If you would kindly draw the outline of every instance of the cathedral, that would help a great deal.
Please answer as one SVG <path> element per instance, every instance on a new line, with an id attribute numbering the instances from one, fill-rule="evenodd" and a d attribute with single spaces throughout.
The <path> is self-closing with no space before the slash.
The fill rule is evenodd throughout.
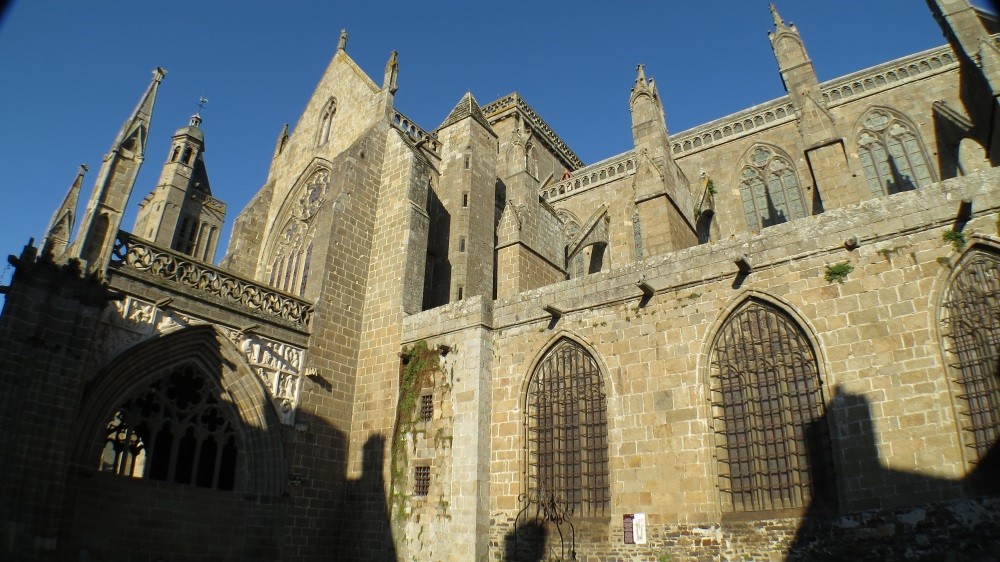
<path id="1" fill-rule="evenodd" d="M 212 192 L 200 116 L 175 131 L 167 155 L 145 153 L 157 91 L 167 72 L 158 68 L 103 160 L 82 214 L 76 215 L 87 170 L 82 167 L 42 238 L 9 258 L 14 270 L 0 320 L 0 559 L 18 561 L 535 561 L 997 560 L 1000 541 L 1000 20 L 960 0 L 926 0 L 948 43 L 820 83 L 800 33 L 773 6 L 769 39 L 788 95 L 671 135 L 658 88 L 641 64 L 621 95 L 631 112 L 632 149 L 586 165 L 518 93 L 483 104 L 467 92 L 439 125 L 415 123 L 393 106 L 399 67 L 393 51 L 378 82 L 351 60 L 346 31 L 297 123 L 279 134 L 264 184 L 235 216 Z M 142 160 L 164 158 L 159 180 L 148 193 L 134 181 Z M 234 223 L 224 258 L 211 264 L 227 214 Z M 135 224 L 122 224 L 128 202 L 140 201 Z"/>

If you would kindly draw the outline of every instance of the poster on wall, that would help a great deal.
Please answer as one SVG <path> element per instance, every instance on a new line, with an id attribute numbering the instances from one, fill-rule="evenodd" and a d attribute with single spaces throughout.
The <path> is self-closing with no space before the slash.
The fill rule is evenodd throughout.
<path id="1" fill-rule="evenodd" d="M 633 514 L 623 514 L 623 544 L 646 544 L 646 517 L 644 513 L 635 513 Z"/>

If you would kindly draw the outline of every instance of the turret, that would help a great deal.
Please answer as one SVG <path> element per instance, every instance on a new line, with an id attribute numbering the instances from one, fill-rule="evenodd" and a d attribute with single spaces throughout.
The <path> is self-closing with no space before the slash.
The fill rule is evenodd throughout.
<path id="1" fill-rule="evenodd" d="M 167 72 L 163 68 L 156 68 L 152 80 L 135 109 L 125 122 L 103 162 L 81 226 L 81 233 L 70 252 L 73 257 L 77 257 L 84 263 L 86 272 L 102 275 L 107 267 L 124 212 L 134 186 L 135 180 L 144 158 L 153 108 L 158 87 Z"/>
<path id="2" fill-rule="evenodd" d="M 163 167 L 157 187 L 141 202 L 134 229 L 134 234 L 162 247 L 167 247 L 206 262 L 213 260 L 218 242 L 218 237 L 225 215 L 226 205 L 212 196 L 204 156 L 205 150 L 204 133 L 200 127 L 202 120 L 199 114 L 194 114 L 187 126 L 178 129 L 173 136 L 167 159 Z"/>
<path id="3" fill-rule="evenodd" d="M 493 298 L 494 237 L 497 147 L 498 138 L 472 94 L 467 92 L 437 129 L 436 134 L 442 145 L 442 154 L 450 155 L 442 159 L 438 181 L 432 185 L 428 203 L 430 222 L 424 304 L 427 308 L 478 295 Z"/>

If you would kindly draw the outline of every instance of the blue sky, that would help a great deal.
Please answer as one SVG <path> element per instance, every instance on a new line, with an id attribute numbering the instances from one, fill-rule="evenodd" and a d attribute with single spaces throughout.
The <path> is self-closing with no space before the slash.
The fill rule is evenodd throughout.
<path id="1" fill-rule="evenodd" d="M 207 148 L 206 160 L 214 195 L 230 204 L 223 246 L 233 219 L 264 181 L 275 140 L 283 123 L 295 123 L 334 50 L 342 26 L 351 33 L 347 52 L 379 83 L 390 50 L 399 51 L 400 74 L 395 106 L 424 128 L 433 130 L 468 89 L 482 105 L 512 91 L 518 91 L 587 164 L 631 148 L 628 97 L 636 63 L 644 63 L 663 97 L 669 129 L 675 133 L 784 94 L 766 34 L 773 26 L 766 0 L 604 2 L 362 2 L 243 0 L 144 2 L 113 0 L 21 0 L 13 2 L 0 26 L 0 106 L 5 130 L 0 137 L 0 194 L 0 254 L 17 253 L 30 236 L 40 237 L 82 162 L 91 166 L 80 203 L 82 213 L 102 158 L 158 65 L 169 70 L 158 96 L 147 153 L 123 226 L 131 230 L 138 201 L 154 187 L 174 130 L 186 124 L 202 94 L 211 101 L 202 113 Z M 946 42 L 922 0 L 778 0 L 780 15 L 798 26 L 821 81 Z"/>

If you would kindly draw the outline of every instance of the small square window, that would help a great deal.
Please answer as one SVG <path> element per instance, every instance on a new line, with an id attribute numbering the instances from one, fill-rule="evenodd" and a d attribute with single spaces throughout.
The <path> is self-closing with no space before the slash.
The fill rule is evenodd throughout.
<path id="1" fill-rule="evenodd" d="M 427 496 L 429 492 L 430 478 L 430 466 L 419 466 L 414 468 L 414 496 Z"/>
<path id="2" fill-rule="evenodd" d="M 434 410 L 433 405 L 433 395 L 429 394 L 425 394 L 420 397 L 420 417 L 421 421 L 429 421 L 432 419 Z"/>
<path id="3" fill-rule="evenodd" d="M 467 209 L 468 205 L 468 195 L 470 195 L 466 192 L 465 191 L 462 195 L 462 207 Z"/>

